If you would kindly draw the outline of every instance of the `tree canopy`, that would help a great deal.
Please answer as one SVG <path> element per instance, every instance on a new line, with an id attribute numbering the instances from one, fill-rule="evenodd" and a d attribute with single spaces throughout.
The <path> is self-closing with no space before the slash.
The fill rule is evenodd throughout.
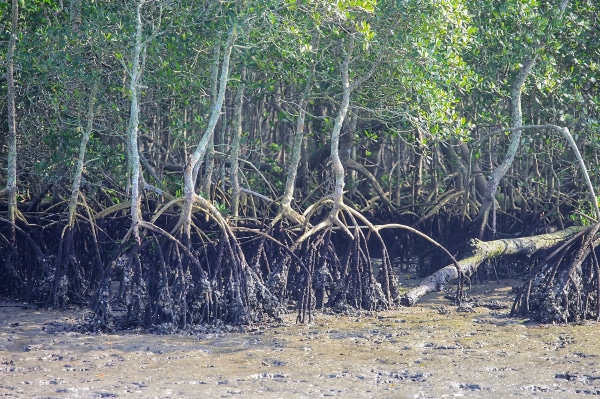
<path id="1" fill-rule="evenodd" d="M 247 323 L 277 315 L 294 305 L 302 322 L 316 307 L 384 309 L 400 303 L 396 267 L 416 262 L 423 276 L 453 262 L 470 238 L 491 240 L 534 235 L 572 226 L 590 226 L 598 222 L 596 191 L 600 185 L 599 150 L 600 9 L 596 1 L 464 0 L 277 0 L 217 1 L 159 0 L 95 1 L 0 1 L 3 64 L 0 137 L 0 204 L 0 288 L 7 293 L 25 295 L 40 304 L 58 306 L 73 302 L 93 305 L 96 326 L 168 324 L 179 329 L 200 322 Z M 571 249 L 583 267 L 568 269 L 598 282 L 596 228 L 581 240 L 593 248 L 584 254 Z M 584 316 L 600 318 L 599 306 Z M 117 323 L 114 309 L 126 309 Z M 590 291 L 599 304 L 600 288 Z M 577 318 L 557 310 L 562 319 Z"/>

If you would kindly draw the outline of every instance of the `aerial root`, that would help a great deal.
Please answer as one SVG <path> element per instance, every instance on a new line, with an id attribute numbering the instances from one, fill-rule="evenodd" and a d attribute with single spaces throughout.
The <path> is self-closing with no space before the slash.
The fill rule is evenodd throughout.
<path id="1" fill-rule="evenodd" d="M 341 203 L 334 206 L 325 219 L 305 231 L 295 242 L 292 248 L 296 250 L 302 245 L 302 258 L 307 260 L 307 267 L 313 276 L 312 281 L 313 295 L 304 294 L 300 306 L 306 307 L 309 301 L 316 307 L 326 306 L 341 310 L 349 308 L 373 310 L 389 308 L 398 298 L 397 280 L 393 275 L 391 264 L 385 243 L 376 228 L 359 212 Z M 381 248 L 382 264 L 376 278 L 367 243 L 371 237 L 375 237 Z M 335 248 L 341 244 L 334 244 L 331 234 L 335 227 L 342 231 L 347 243 L 344 256 L 340 256 Z M 305 212 L 306 220 L 321 207 L 333 201 L 329 197 L 325 197 Z M 368 234 L 364 234 L 359 222 L 368 227 Z"/>
<path id="2" fill-rule="evenodd" d="M 579 232 L 550 253 L 534 268 L 516 296 L 511 311 L 511 315 L 526 316 L 543 323 L 564 323 L 600 319 L 600 268 L 597 251 L 600 244 L 597 234 L 600 229 L 600 224 L 596 224 Z"/>
<path id="3" fill-rule="evenodd" d="M 193 218 L 191 239 L 182 242 L 181 219 L 169 233 L 157 224 L 167 208 L 178 203 L 177 199 L 158 209 L 151 221 L 140 221 L 144 239 L 139 248 L 129 247 L 123 242 L 118 256 L 106 270 L 106 274 L 122 273 L 125 281 L 116 299 L 128 304 L 130 323 L 170 326 L 174 329 L 187 328 L 195 323 L 218 322 L 248 324 L 261 320 L 263 315 L 278 321 L 290 302 L 295 303 L 298 323 L 311 322 L 314 309 L 328 307 L 341 312 L 360 310 L 383 310 L 399 303 L 398 284 L 381 230 L 391 228 L 404 228 L 444 249 L 441 245 L 422 233 L 407 226 L 392 224 L 376 226 L 357 210 L 343 203 L 336 205 L 331 197 L 324 197 L 302 215 L 281 211 L 265 230 L 232 225 L 211 202 L 195 195 L 194 208 L 208 218 Z M 113 323 L 110 301 L 115 299 L 108 286 L 112 280 L 106 277 L 97 295 L 96 321 L 99 326 Z M 314 215 L 333 204 L 325 219 L 313 225 L 309 222 Z M 210 218 L 211 232 L 205 231 L 197 222 L 206 223 Z M 381 265 L 373 263 L 373 247 L 381 261 Z M 456 298 L 460 298 L 460 284 Z M 298 232 L 298 226 L 303 226 L 303 231 Z M 251 263 L 245 259 L 250 254 Z M 453 261 L 453 256 L 444 250 Z"/>

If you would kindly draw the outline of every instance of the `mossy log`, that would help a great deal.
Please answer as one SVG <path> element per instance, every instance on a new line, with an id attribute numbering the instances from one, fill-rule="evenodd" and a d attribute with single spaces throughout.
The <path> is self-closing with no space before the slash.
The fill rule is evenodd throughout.
<path id="1" fill-rule="evenodd" d="M 461 272 L 467 277 L 472 276 L 484 261 L 508 255 L 532 255 L 538 251 L 551 248 L 565 241 L 585 228 L 578 226 L 550 233 L 534 236 L 510 239 L 501 239 L 487 242 L 476 239 L 470 240 L 466 257 L 457 262 Z M 458 278 L 458 272 L 456 264 L 450 264 L 423 279 L 419 285 L 407 292 L 401 300 L 401 304 L 405 306 L 413 306 L 424 296 L 430 293 L 441 291 L 447 283 Z"/>

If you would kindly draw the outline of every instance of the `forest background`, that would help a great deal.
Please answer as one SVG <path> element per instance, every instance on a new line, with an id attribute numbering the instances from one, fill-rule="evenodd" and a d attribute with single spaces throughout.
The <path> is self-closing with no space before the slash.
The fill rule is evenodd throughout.
<path id="1" fill-rule="evenodd" d="M 518 308 L 537 317 L 563 321 L 600 317 L 600 269 L 596 255 L 599 212 L 594 190 L 600 185 L 600 140 L 598 114 L 600 60 L 600 7 L 596 1 L 478 0 L 355 0 L 321 1 L 297 0 L 197 1 L 175 0 L 103 1 L 0 1 L 2 56 L 0 148 L 1 167 L 0 286 L 3 294 L 22 295 L 39 304 L 59 307 L 74 303 L 90 305 L 94 311 L 93 328 L 101 329 L 137 325 L 168 325 L 177 330 L 195 323 L 253 323 L 295 308 L 301 322 L 316 308 L 384 310 L 401 302 L 396 271 L 415 262 L 423 277 L 451 263 L 461 281 L 474 271 L 461 270 L 457 260 L 483 240 L 513 239 L 570 230 L 557 241 L 558 249 L 508 266 L 504 272 L 530 273 Z M 551 296 L 553 312 L 540 302 Z M 536 306 L 532 292 L 542 294 Z"/>

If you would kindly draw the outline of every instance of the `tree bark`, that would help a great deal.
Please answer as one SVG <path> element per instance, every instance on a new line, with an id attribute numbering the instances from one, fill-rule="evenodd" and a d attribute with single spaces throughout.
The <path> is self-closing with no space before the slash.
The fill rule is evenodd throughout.
<path id="1" fill-rule="evenodd" d="M 306 116 L 306 112 L 309 102 L 315 70 L 317 51 L 317 40 L 318 36 L 314 34 L 312 39 L 311 46 L 314 52 L 310 71 L 305 84 L 301 99 L 299 103 L 299 108 L 291 154 L 286 177 L 286 183 L 284 193 L 282 197 L 280 209 L 280 215 L 293 218 L 297 222 L 302 222 L 302 216 L 292 209 L 291 205 L 294 195 L 294 190 L 298 173 L 298 168 L 302 157 Z"/>
<path id="2" fill-rule="evenodd" d="M 512 135 L 508 150 L 503 161 L 493 172 L 488 182 L 482 205 L 478 214 L 476 220 L 480 222 L 479 238 L 482 238 L 488 221 L 489 212 L 495 200 L 495 197 L 499 183 L 511 166 L 521 141 L 521 130 L 516 130 Z M 536 55 L 525 60 L 521 69 L 513 85 L 511 94 L 512 112 L 512 127 L 519 129 L 522 125 L 522 119 L 521 96 L 525 82 L 536 60 Z M 495 226 L 493 228 L 495 234 Z"/>
<path id="3" fill-rule="evenodd" d="M 201 192 L 205 194 L 207 198 L 210 198 L 211 187 L 215 161 L 214 162 L 215 152 L 214 147 L 215 141 L 214 134 L 209 137 L 207 146 L 205 166 L 203 180 L 201 187 Z M 221 53 L 221 43 L 217 43 L 215 46 L 213 51 L 214 55 L 214 60 L 211 69 L 211 106 L 214 106 L 217 102 L 218 96 L 219 69 Z"/>
<path id="4" fill-rule="evenodd" d="M 235 105 L 233 125 L 233 136 L 231 146 L 230 163 L 230 175 L 232 190 L 231 210 L 232 224 L 237 226 L 237 220 L 239 216 L 239 207 L 241 190 L 239 172 L 239 156 L 241 137 L 243 132 L 242 125 L 242 117 L 243 109 L 246 72 L 245 63 L 242 67 L 241 76 L 241 81 L 238 88 L 235 99 Z"/>
<path id="5" fill-rule="evenodd" d="M 191 222 L 192 208 L 195 196 L 195 175 L 194 171 L 197 165 L 205 154 L 221 114 L 222 106 L 224 102 L 226 89 L 229 78 L 230 67 L 229 67 L 231 55 L 236 36 L 236 28 L 234 25 L 229 31 L 224 50 L 217 100 L 212 107 L 207 127 L 204 134 L 195 150 L 188 159 L 184 171 L 184 204 L 182 209 L 181 218 L 183 226 L 183 234 L 188 244 L 191 236 Z"/>
<path id="6" fill-rule="evenodd" d="M 488 182 L 482 205 L 476 219 L 474 219 L 480 223 L 479 238 L 482 238 L 488 221 L 489 211 L 495 201 L 495 197 L 499 182 L 508 171 L 513 162 L 521 140 L 521 127 L 523 123 L 521 96 L 526 80 L 532 69 L 536 61 L 541 45 L 537 45 L 525 50 L 530 51 L 532 55 L 525 58 L 522 67 L 517 76 L 511 91 L 511 104 L 512 110 L 511 120 L 512 128 L 516 129 L 513 134 L 507 152 L 503 161 L 493 172 Z M 559 6 L 559 12 L 563 14 L 569 0 L 562 0 Z M 495 221 L 495 209 L 494 212 L 494 222 L 492 228 L 494 235 L 496 230 Z"/>
<path id="7" fill-rule="evenodd" d="M 137 7 L 136 16 L 136 30 L 135 43 L 132 56 L 132 65 L 130 85 L 131 100 L 127 142 L 129 166 L 131 177 L 131 232 L 138 245 L 140 244 L 140 236 L 139 232 L 140 228 L 141 212 L 141 193 L 140 182 L 141 174 L 140 159 L 138 146 L 139 114 L 140 110 L 138 89 L 140 84 L 141 76 L 142 72 L 141 67 L 141 61 L 143 49 L 142 36 L 142 24 L 141 13 L 145 0 L 140 0 Z"/>
<path id="8" fill-rule="evenodd" d="M 85 156 L 87 145 L 91 135 L 93 127 L 94 111 L 94 103 L 96 94 L 98 87 L 98 83 L 93 83 L 88 103 L 87 125 L 85 130 L 83 132 L 79 150 L 79 156 L 77 162 L 76 170 L 72 185 L 70 202 L 68 208 L 68 228 L 72 228 L 74 225 L 77 202 L 79 195 L 85 160 Z"/>
<path id="9" fill-rule="evenodd" d="M 9 41 L 7 58 L 6 62 L 7 66 L 7 102 L 8 124 L 8 151 L 7 182 L 8 204 L 8 217 L 9 221 L 12 225 L 11 230 L 11 240 L 14 245 L 16 239 L 16 235 L 14 227 L 15 220 L 15 216 L 17 212 L 17 203 L 16 196 L 17 188 L 16 184 L 17 180 L 17 139 L 15 93 L 14 68 L 14 56 L 18 31 L 18 0 L 12 0 L 12 23 Z"/>
<path id="10" fill-rule="evenodd" d="M 341 161 L 339 153 L 340 133 L 347 114 L 349 109 L 350 99 L 351 92 L 353 88 L 350 84 L 349 77 L 349 67 L 354 47 L 354 37 L 350 35 L 350 41 L 345 58 L 342 64 L 342 89 L 343 87 L 342 100 L 331 135 L 331 152 L 330 156 L 332 161 L 335 178 L 335 183 L 333 195 L 333 208 L 330 215 L 335 218 L 343 201 L 344 177 L 344 167 Z"/>
<path id="11" fill-rule="evenodd" d="M 548 234 L 512 239 L 503 239 L 485 242 L 477 239 L 472 239 L 469 243 L 470 247 L 467 256 L 458 262 L 461 272 L 467 277 L 472 276 L 477 270 L 480 264 L 487 260 L 508 255 L 531 255 L 540 250 L 548 249 L 566 240 L 584 228 L 578 226 Z M 441 291 L 445 285 L 458 277 L 458 272 L 455 264 L 450 264 L 423 279 L 418 286 L 413 288 L 405 294 L 401 301 L 403 306 L 413 306 L 424 296 L 429 293 Z"/>

